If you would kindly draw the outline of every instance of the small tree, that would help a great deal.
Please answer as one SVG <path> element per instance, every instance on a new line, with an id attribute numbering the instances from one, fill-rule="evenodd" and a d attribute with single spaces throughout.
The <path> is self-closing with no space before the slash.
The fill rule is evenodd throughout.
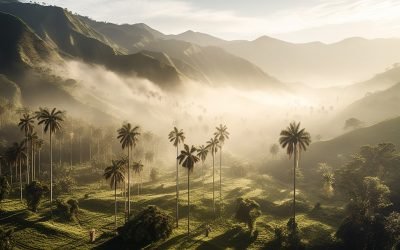
<path id="1" fill-rule="evenodd" d="M 279 150 L 279 146 L 275 143 L 271 145 L 270 150 L 271 155 L 275 156 L 274 157 L 278 154 Z"/>
<path id="2" fill-rule="evenodd" d="M 235 217 L 237 220 L 241 222 L 246 223 L 248 227 L 251 232 L 253 231 L 254 225 L 256 220 L 261 214 L 260 206 L 256 201 L 249 199 L 238 198 L 237 203 L 238 201 L 238 206 Z"/>
<path id="3" fill-rule="evenodd" d="M 157 241 L 168 238 L 171 234 L 173 229 L 174 223 L 174 219 L 164 211 L 155 206 L 149 206 L 143 210 L 130 220 L 122 227 L 118 230 L 123 239 L 127 246 L 135 246 L 135 248 L 140 248 Z"/>
<path id="4" fill-rule="evenodd" d="M 7 197 L 11 190 L 11 188 L 8 182 L 6 177 L 4 176 L 0 176 L 0 202 L 7 198 Z"/>
<path id="5" fill-rule="evenodd" d="M 38 181 L 34 181 L 29 184 L 25 185 L 26 198 L 28 209 L 29 209 L 34 212 L 36 212 L 39 205 L 44 195 L 44 194 L 48 192 L 48 190 L 47 186 L 43 185 Z"/>
<path id="6" fill-rule="evenodd" d="M 150 178 L 152 182 L 157 181 L 158 177 L 159 177 L 159 173 L 157 169 L 153 168 L 152 168 L 150 172 Z"/>

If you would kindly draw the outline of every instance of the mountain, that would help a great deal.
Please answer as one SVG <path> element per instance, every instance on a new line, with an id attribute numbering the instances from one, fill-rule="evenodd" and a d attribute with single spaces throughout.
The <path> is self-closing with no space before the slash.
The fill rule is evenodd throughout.
<path id="1" fill-rule="evenodd" d="M 372 93 L 368 94 L 364 97 L 358 100 L 351 104 L 342 111 L 340 113 L 338 116 L 343 120 L 347 119 L 351 117 L 355 117 L 360 120 L 372 124 L 386 119 L 395 117 L 400 116 L 400 78 L 398 78 L 398 83 L 395 85 L 385 90 Z"/>
<path id="2" fill-rule="evenodd" d="M 150 51 L 162 53 L 168 56 L 172 65 L 176 67 L 179 72 L 191 79 L 195 80 L 199 80 L 208 84 L 219 85 L 231 85 L 243 87 L 269 87 L 273 89 L 281 89 L 282 85 L 278 80 L 267 74 L 257 66 L 242 58 L 231 54 L 220 48 L 215 46 L 202 46 L 178 39 L 198 40 L 217 39 L 207 35 L 189 31 L 179 35 L 166 35 L 151 28 L 145 24 L 121 25 L 96 21 L 83 17 L 78 17 L 84 22 L 103 35 L 120 50 L 126 53 L 137 53 L 143 51 Z M 188 39 L 194 35 L 194 39 Z"/>
<path id="3" fill-rule="evenodd" d="M 361 146 L 366 145 L 374 145 L 383 142 L 391 142 L 400 147 L 400 117 L 398 117 L 393 119 L 384 121 L 369 127 L 361 128 L 347 133 L 328 141 L 312 143 L 307 151 L 302 154 L 301 166 L 308 169 L 315 169 L 319 162 L 326 162 L 336 167 L 338 167 L 345 162 L 350 154 L 356 153 Z"/>
<path id="4" fill-rule="evenodd" d="M 271 74 L 286 82 L 298 82 L 298 81 L 316 86 L 341 85 L 355 82 L 359 82 L 370 77 L 371 72 L 377 72 L 385 70 L 388 66 L 400 61 L 400 39 L 377 39 L 369 40 L 361 38 L 351 38 L 332 44 L 327 44 L 316 42 L 299 44 L 291 43 L 265 36 L 252 41 L 231 41 L 220 46 L 230 53 L 240 57 L 244 58 L 257 65 Z"/>
<path id="5" fill-rule="evenodd" d="M 42 6 L 38 4 L 17 3 L 10 3 L 0 4 L 0 11 L 9 13 L 23 20 L 34 32 L 39 37 L 51 48 L 58 52 L 66 59 L 80 59 L 90 63 L 99 64 L 103 65 L 116 72 L 145 78 L 163 87 L 168 88 L 176 86 L 181 82 L 180 75 L 172 65 L 162 63 L 155 58 L 142 53 L 138 53 L 127 55 L 115 49 L 110 41 L 103 35 L 66 10 L 55 6 Z M 42 58 L 43 62 L 47 61 Z"/>
<path id="6" fill-rule="evenodd" d="M 202 46 L 222 46 L 228 43 L 228 41 L 209 35 L 204 33 L 192 31 L 193 30 L 189 30 L 187 31 L 176 35 L 172 35 L 164 36 L 166 37 L 164 38 L 184 41 Z"/>
<path id="7" fill-rule="evenodd" d="M 6 34 L 0 40 L 0 72 L 16 73 L 21 70 L 31 67 L 37 66 L 47 61 L 47 62 L 59 59 L 58 54 L 42 40 L 28 27 L 19 19 L 12 15 L 0 12 L 0 24 L 1 22 L 0 30 L 1 34 Z"/>

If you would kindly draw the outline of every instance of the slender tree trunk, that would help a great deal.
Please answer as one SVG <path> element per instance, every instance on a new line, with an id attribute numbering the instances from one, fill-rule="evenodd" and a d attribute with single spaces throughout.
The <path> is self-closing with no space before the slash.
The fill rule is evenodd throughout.
<path id="1" fill-rule="evenodd" d="M 27 132 L 25 135 L 26 137 L 25 141 L 26 139 L 26 183 L 30 184 L 29 183 L 29 141 L 27 136 Z"/>
<path id="2" fill-rule="evenodd" d="M 187 183 L 188 191 L 188 219 L 187 232 L 189 237 L 190 233 L 190 172 L 188 167 L 188 177 L 187 175 L 188 181 L 188 185 Z"/>
<path id="3" fill-rule="evenodd" d="M 22 168 L 21 159 L 19 159 L 19 164 L 20 174 L 19 178 L 20 176 L 20 200 L 22 203 Z"/>
<path id="4" fill-rule="evenodd" d="M 71 136 L 70 143 L 70 168 L 72 171 L 72 138 Z"/>
<path id="5" fill-rule="evenodd" d="M 297 145 L 295 145 L 294 148 L 294 160 L 293 177 L 293 223 L 293 232 L 295 231 L 296 227 L 295 225 L 296 221 L 296 170 L 298 163 L 298 159 Z"/>
<path id="6" fill-rule="evenodd" d="M 82 138 L 80 134 L 79 139 L 79 144 L 80 158 L 80 164 L 82 164 Z"/>
<path id="7" fill-rule="evenodd" d="M 220 149 L 220 174 L 219 172 L 220 176 L 219 180 L 220 184 L 219 182 L 220 190 L 219 190 L 220 192 L 220 216 L 222 216 L 222 211 L 223 207 L 222 200 L 222 146 Z"/>
<path id="8" fill-rule="evenodd" d="M 213 170 L 213 211 L 215 217 L 215 164 L 214 149 L 211 150 L 213 150 L 212 154 Z"/>
<path id="9" fill-rule="evenodd" d="M 124 213 L 125 223 L 127 220 L 127 202 L 126 183 L 124 179 L 124 188 L 123 186 L 124 190 Z"/>
<path id="10" fill-rule="evenodd" d="M 131 195 L 130 188 L 130 146 L 128 146 L 128 220 L 129 220 L 131 208 L 131 204 L 130 199 Z"/>
<path id="11" fill-rule="evenodd" d="M 39 150 L 38 159 L 38 165 L 39 163 L 38 168 L 38 175 L 40 175 L 41 169 L 41 149 Z"/>
<path id="12" fill-rule="evenodd" d="M 34 179 L 34 149 L 33 140 L 31 140 L 31 181 L 35 180 Z"/>
<path id="13" fill-rule="evenodd" d="M 61 138 L 59 141 L 59 165 L 61 168 L 62 160 L 62 155 L 61 142 Z"/>
<path id="14" fill-rule="evenodd" d="M 92 140 L 91 142 L 92 138 L 92 128 L 90 128 L 90 132 L 89 145 L 89 159 L 91 163 L 92 157 Z"/>
<path id="15" fill-rule="evenodd" d="M 176 164 L 176 226 L 178 229 L 179 223 L 179 173 L 178 164 L 178 160 L 179 148 L 178 150 L 179 145 L 179 143 L 176 148 L 177 149 Z"/>
<path id="16" fill-rule="evenodd" d="M 12 179 L 13 176 L 12 163 L 10 163 L 10 174 L 11 172 L 10 177 L 10 183 L 12 186 L 13 182 L 13 177 Z"/>
<path id="17" fill-rule="evenodd" d="M 115 219 L 115 229 L 117 229 L 117 191 L 116 193 L 117 189 L 117 185 L 115 177 L 114 179 L 115 195 L 115 216 L 114 221 Z"/>
<path id="18" fill-rule="evenodd" d="M 53 193 L 53 163 L 52 140 L 52 132 L 50 128 L 50 202 L 51 218 L 53 213 L 52 209 Z"/>

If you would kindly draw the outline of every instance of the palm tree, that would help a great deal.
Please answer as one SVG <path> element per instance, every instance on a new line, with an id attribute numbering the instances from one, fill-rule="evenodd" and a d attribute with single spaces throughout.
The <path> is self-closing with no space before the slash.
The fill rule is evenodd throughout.
<path id="1" fill-rule="evenodd" d="M 229 139 L 229 133 L 227 130 L 227 126 L 225 125 L 220 124 L 219 127 L 216 127 L 216 131 L 217 130 L 214 134 L 215 138 L 217 138 L 219 142 L 220 154 L 220 181 L 219 185 L 220 187 L 220 214 L 222 211 L 222 169 L 222 148 L 224 143 L 226 139 Z"/>
<path id="2" fill-rule="evenodd" d="M 293 179 L 293 231 L 296 227 L 295 218 L 296 213 L 295 209 L 296 201 L 296 169 L 298 168 L 299 158 L 302 150 L 306 151 L 307 148 L 311 142 L 311 138 L 309 133 L 304 130 L 306 129 L 300 129 L 300 123 L 292 122 L 286 129 L 281 131 L 279 141 L 283 149 L 285 147 L 290 159 L 293 154 L 294 156 Z"/>
<path id="3" fill-rule="evenodd" d="M 24 113 L 22 118 L 20 118 L 20 123 L 19 121 L 18 125 L 22 132 L 24 130 L 26 147 L 25 146 L 26 152 L 25 154 L 26 158 L 26 169 L 27 167 L 26 178 L 28 184 L 29 182 L 29 161 L 28 144 L 28 140 L 29 134 L 33 132 L 34 125 L 34 121 L 35 117 L 30 116 L 30 114 L 26 112 L 27 113 Z"/>
<path id="4" fill-rule="evenodd" d="M 213 171 L 213 210 L 215 216 L 215 154 L 216 154 L 218 150 L 218 146 L 219 142 L 217 138 L 211 138 L 208 142 L 207 140 L 207 144 L 206 148 L 209 149 L 210 149 L 212 155 Z"/>
<path id="5" fill-rule="evenodd" d="M 52 138 L 52 134 L 57 132 L 61 130 L 62 128 L 61 122 L 63 122 L 64 118 L 65 112 L 58 110 L 54 108 L 50 111 L 49 109 L 45 108 L 44 109 L 40 108 L 40 110 L 36 112 L 37 117 L 38 121 L 38 125 L 44 124 L 44 130 L 43 128 L 44 133 L 45 133 L 49 132 L 50 146 L 50 204 L 51 212 L 52 212 L 53 190 L 53 161 Z"/>
<path id="6" fill-rule="evenodd" d="M 43 139 L 40 139 L 36 140 L 36 142 L 35 148 L 36 148 L 38 152 L 38 174 L 40 177 L 41 167 L 41 152 L 44 142 L 44 140 Z"/>
<path id="7" fill-rule="evenodd" d="M 208 150 L 206 146 L 202 145 L 197 149 L 197 156 L 201 159 L 202 163 L 202 174 L 201 172 L 202 177 L 203 191 L 203 195 L 204 193 L 204 180 L 205 176 L 204 171 L 204 163 L 207 157 L 209 151 Z"/>
<path id="8" fill-rule="evenodd" d="M 30 132 L 28 136 L 28 140 L 30 141 L 31 153 L 31 180 L 33 181 L 35 177 L 35 156 L 34 158 L 35 152 L 35 146 L 36 142 L 39 138 L 36 132 Z"/>
<path id="9" fill-rule="evenodd" d="M 128 167 L 127 165 L 128 171 L 128 219 L 130 216 L 131 207 L 130 200 L 130 152 L 132 149 L 132 147 L 135 147 L 138 141 L 138 136 L 140 135 L 139 130 L 139 126 L 131 127 L 133 126 L 129 123 L 125 123 L 120 129 L 117 130 L 118 134 L 117 138 L 120 139 L 120 143 L 122 144 L 122 149 L 123 149 L 127 148 L 128 154 Z"/>
<path id="10" fill-rule="evenodd" d="M 179 145 L 180 143 L 184 143 L 185 137 L 183 130 L 179 130 L 178 128 L 174 127 L 174 129 L 170 132 L 168 137 L 169 141 L 173 143 L 173 147 L 174 145 L 176 147 L 177 157 L 178 158 L 179 150 Z M 178 160 L 177 158 L 176 163 L 176 227 L 178 227 L 179 217 L 179 173 L 178 164 Z"/>
<path id="11" fill-rule="evenodd" d="M 19 164 L 19 173 L 20 191 L 20 200 L 22 203 L 22 162 L 24 158 L 26 153 L 24 151 L 26 150 L 25 141 L 23 141 L 19 143 L 14 143 L 11 149 L 10 148 L 10 153 L 15 162 L 15 165 Z M 17 173 L 17 168 L 16 171 Z"/>
<path id="12" fill-rule="evenodd" d="M 142 161 L 137 161 L 139 162 L 133 162 L 132 167 L 135 173 L 139 175 L 140 183 L 138 180 L 138 195 L 140 195 L 140 190 L 142 182 L 141 177 L 141 173 L 143 170 L 144 165 L 140 162 Z"/>
<path id="13" fill-rule="evenodd" d="M 188 194 L 187 192 L 188 198 L 188 218 L 187 231 L 189 237 L 190 229 L 190 173 L 193 172 L 194 166 L 200 159 L 195 154 L 197 150 L 193 145 L 190 148 L 186 143 L 184 146 L 184 150 L 182 150 L 180 155 L 177 158 L 182 166 L 187 169 L 187 184 Z"/>
<path id="14" fill-rule="evenodd" d="M 104 172 L 104 178 L 107 180 L 111 179 L 110 180 L 110 188 L 114 188 L 115 202 L 115 230 L 117 227 L 117 185 L 120 183 L 125 181 L 125 177 L 124 172 L 125 174 L 125 169 L 121 161 L 113 160 L 112 161 L 112 165 L 107 167 Z"/>

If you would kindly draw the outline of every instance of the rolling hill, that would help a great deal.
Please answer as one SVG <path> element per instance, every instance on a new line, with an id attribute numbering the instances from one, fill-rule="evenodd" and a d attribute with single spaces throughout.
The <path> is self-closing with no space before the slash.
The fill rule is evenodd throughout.
<path id="1" fill-rule="evenodd" d="M 313 143 L 306 152 L 302 154 L 301 165 L 304 169 L 315 169 L 319 162 L 326 162 L 333 166 L 338 167 L 347 160 L 349 155 L 356 153 L 361 146 L 369 144 L 369 145 L 373 145 L 384 142 L 389 142 L 393 143 L 400 148 L 400 117 L 398 117 L 393 119 L 384 121 L 369 127 L 362 128 L 346 133 L 331 140 Z"/>

